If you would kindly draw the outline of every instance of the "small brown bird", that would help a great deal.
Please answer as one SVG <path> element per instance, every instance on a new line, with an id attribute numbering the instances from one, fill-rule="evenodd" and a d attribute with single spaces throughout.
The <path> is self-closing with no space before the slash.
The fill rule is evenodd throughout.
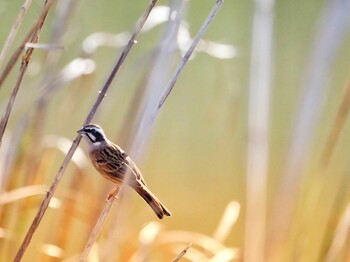
<path id="1" fill-rule="evenodd" d="M 103 175 L 103 176 L 117 185 L 121 185 L 122 182 L 128 169 L 130 170 L 130 175 L 128 183 L 151 207 L 159 218 L 161 219 L 165 216 L 171 216 L 171 214 L 168 210 L 147 187 L 140 171 L 129 156 L 118 146 L 108 140 L 101 127 L 94 124 L 89 124 L 77 131 L 77 132 L 85 137 L 89 147 L 89 155 L 92 162 L 97 171 Z"/>

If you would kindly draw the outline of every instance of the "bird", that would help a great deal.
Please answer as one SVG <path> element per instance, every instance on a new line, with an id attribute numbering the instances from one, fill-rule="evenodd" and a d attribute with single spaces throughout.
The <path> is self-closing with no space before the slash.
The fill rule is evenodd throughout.
<path id="1" fill-rule="evenodd" d="M 104 177 L 118 186 L 120 186 L 129 170 L 130 174 L 127 182 L 148 204 L 153 210 L 160 220 L 165 216 L 171 216 L 170 212 L 147 187 L 141 172 L 132 160 L 120 147 L 109 140 L 100 126 L 95 124 L 87 124 L 76 132 L 84 137 L 88 145 L 88 151 L 91 162 L 98 172 Z"/>

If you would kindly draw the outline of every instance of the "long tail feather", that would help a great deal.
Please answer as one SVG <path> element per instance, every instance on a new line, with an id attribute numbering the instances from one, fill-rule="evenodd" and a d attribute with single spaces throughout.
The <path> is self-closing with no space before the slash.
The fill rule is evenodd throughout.
<path id="1" fill-rule="evenodd" d="M 146 201 L 156 214 L 157 215 L 159 219 L 161 219 L 165 216 L 171 216 L 171 214 L 170 212 L 157 198 L 149 189 L 144 186 L 137 186 L 139 187 L 134 187 L 134 188 L 141 197 Z"/>

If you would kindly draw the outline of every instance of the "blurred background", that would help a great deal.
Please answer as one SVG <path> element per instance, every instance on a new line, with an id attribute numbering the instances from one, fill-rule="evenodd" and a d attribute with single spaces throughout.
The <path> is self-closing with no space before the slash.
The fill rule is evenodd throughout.
<path id="1" fill-rule="evenodd" d="M 350 149 L 350 126 L 347 116 L 350 99 L 349 70 L 350 66 L 349 3 L 341 0 L 319 1 L 280 0 L 261 13 L 270 19 L 272 34 L 261 32 L 271 43 L 269 60 L 261 67 L 270 70 L 267 93 L 265 130 L 258 136 L 269 149 L 264 151 L 266 169 L 259 169 L 257 179 L 250 175 L 251 165 L 255 165 L 247 146 L 257 142 L 252 138 L 251 102 L 254 95 L 254 68 L 249 61 L 255 61 L 251 54 L 260 39 L 254 37 L 254 24 L 259 8 L 253 1 L 225 1 L 179 78 L 174 88 L 158 114 L 149 133 L 144 132 L 140 124 L 150 105 L 155 102 L 216 1 L 160 1 L 156 6 L 92 121 L 102 126 L 108 137 L 127 151 L 138 165 L 150 189 L 172 211 L 172 217 L 159 221 L 149 207 L 135 192 L 129 191 L 125 200 L 114 205 L 90 254 L 90 261 L 170 261 L 192 242 L 192 246 L 181 261 L 347 261 L 350 257 L 349 161 Z M 39 44 L 48 44 L 49 48 L 36 48 L 15 101 L 0 149 L 0 251 L 5 262 L 13 259 L 78 130 L 82 125 L 106 79 L 130 36 L 136 22 L 147 6 L 148 1 L 83 1 L 59 0 L 52 5 L 40 35 Z M 77 261 L 80 254 L 113 186 L 96 172 L 86 155 L 86 144 L 82 141 L 67 169 L 41 222 L 24 256 L 23 261 Z M 0 65 L 1 70 L 33 24 L 45 1 L 33 0 L 11 46 Z M 24 1 L 0 0 L 0 45 L 4 42 Z M 0 88 L 0 108 L 3 115 L 20 68 L 19 60 Z M 246 252 L 253 253 L 255 240 L 262 256 L 250 258 Z M 258 222 L 262 223 L 258 233 L 248 231 Z M 251 184 L 261 180 L 257 190 Z"/>

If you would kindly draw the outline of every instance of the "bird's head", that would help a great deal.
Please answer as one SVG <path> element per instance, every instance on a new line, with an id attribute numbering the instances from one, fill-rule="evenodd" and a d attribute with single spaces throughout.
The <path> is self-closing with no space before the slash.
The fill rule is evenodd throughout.
<path id="1" fill-rule="evenodd" d="M 85 137 L 87 141 L 89 144 L 90 145 L 98 146 L 107 141 L 106 135 L 104 133 L 101 127 L 97 125 L 93 124 L 89 124 L 84 126 L 79 130 L 76 132 L 78 133 Z"/>

